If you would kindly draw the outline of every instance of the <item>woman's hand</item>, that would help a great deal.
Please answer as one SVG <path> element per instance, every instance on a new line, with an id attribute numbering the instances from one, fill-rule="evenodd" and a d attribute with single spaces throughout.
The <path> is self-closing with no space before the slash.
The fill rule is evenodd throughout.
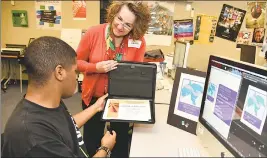
<path id="1" fill-rule="evenodd" d="M 105 94 L 105 95 L 99 98 L 98 99 L 94 104 L 94 105 L 99 113 L 101 111 L 104 109 L 105 99 L 108 95 L 109 94 Z"/>
<path id="2" fill-rule="evenodd" d="M 103 61 L 99 62 L 96 64 L 96 68 L 98 73 L 104 73 L 108 72 L 117 68 L 116 66 L 118 65 L 117 61 L 111 60 L 107 60 L 109 61 Z"/>

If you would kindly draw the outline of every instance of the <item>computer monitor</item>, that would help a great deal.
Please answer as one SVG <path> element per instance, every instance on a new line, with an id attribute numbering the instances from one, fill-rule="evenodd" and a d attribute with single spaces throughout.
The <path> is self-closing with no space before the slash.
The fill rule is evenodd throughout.
<path id="1" fill-rule="evenodd" d="M 267 157 L 267 123 L 266 119 L 267 109 L 267 72 L 264 68 L 251 64 L 220 57 L 211 56 L 209 62 L 201 108 L 199 120 L 202 125 L 228 150 L 236 157 Z"/>

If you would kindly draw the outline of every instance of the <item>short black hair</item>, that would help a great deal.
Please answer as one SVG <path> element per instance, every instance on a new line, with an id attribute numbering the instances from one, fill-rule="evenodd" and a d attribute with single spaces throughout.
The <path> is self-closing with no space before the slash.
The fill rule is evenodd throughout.
<path id="1" fill-rule="evenodd" d="M 31 81 L 37 84 L 43 85 L 49 79 L 51 74 L 58 65 L 62 65 L 65 69 L 72 68 L 70 67 L 76 63 L 76 53 L 74 49 L 72 47 L 62 40 L 55 37 L 48 36 L 44 36 L 34 40 L 26 49 L 24 58 L 23 62 L 26 68 L 29 77 L 29 81 Z"/>

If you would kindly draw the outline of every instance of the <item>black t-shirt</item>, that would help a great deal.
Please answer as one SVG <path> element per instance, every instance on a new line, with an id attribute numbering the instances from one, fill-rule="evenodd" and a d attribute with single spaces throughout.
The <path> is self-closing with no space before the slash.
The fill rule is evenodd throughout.
<path id="1" fill-rule="evenodd" d="M 23 98 L 18 104 L 13 112 L 10 117 L 6 125 L 4 133 L 4 144 L 2 150 L 2 157 L 10 157 L 14 158 L 21 157 L 32 157 L 36 158 L 45 157 L 49 158 L 51 157 L 55 158 L 56 157 L 89 157 L 87 152 L 83 141 L 82 136 L 74 120 L 68 111 L 66 107 L 62 101 L 58 108 L 46 108 L 29 101 Z"/>

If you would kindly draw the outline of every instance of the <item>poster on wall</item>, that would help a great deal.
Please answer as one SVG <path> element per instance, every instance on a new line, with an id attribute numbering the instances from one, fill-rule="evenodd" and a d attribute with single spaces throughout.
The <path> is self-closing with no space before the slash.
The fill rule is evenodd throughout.
<path id="1" fill-rule="evenodd" d="M 181 20 L 174 20 L 174 38 L 178 40 L 185 41 L 189 41 L 193 40 L 193 19 L 185 19 Z"/>
<path id="2" fill-rule="evenodd" d="M 265 58 L 266 57 L 265 54 L 267 51 L 267 31 L 265 31 L 265 39 L 263 43 L 262 48 L 260 51 L 259 56 Z"/>
<path id="3" fill-rule="evenodd" d="M 86 1 L 82 0 L 78 1 L 74 0 L 72 2 L 72 7 L 73 19 L 76 20 L 86 20 Z"/>
<path id="4" fill-rule="evenodd" d="M 239 32 L 236 42 L 237 42 L 237 44 L 251 45 L 253 34 L 253 29 L 246 29 L 248 30 L 243 30 Z"/>
<path id="5" fill-rule="evenodd" d="M 265 28 L 255 28 L 253 32 L 252 45 L 258 46 L 262 46 L 264 41 L 265 32 Z"/>
<path id="6" fill-rule="evenodd" d="M 25 10 L 12 10 L 12 17 L 13 27 L 28 27 L 28 18 L 27 11 Z"/>
<path id="7" fill-rule="evenodd" d="M 216 16 L 212 16 L 206 15 L 198 14 L 196 18 L 195 32 L 194 35 L 194 43 L 199 44 L 209 44 L 213 43 L 214 40 L 217 22 L 217 18 Z"/>
<path id="8" fill-rule="evenodd" d="M 171 44 L 172 38 L 173 22 L 173 18 L 175 3 L 173 2 L 169 2 L 151 1 L 147 1 L 148 6 L 150 10 L 151 18 L 151 22 L 149 23 L 149 27 L 147 32 L 145 35 L 146 44 L 149 45 L 155 45 L 170 46 Z"/>
<path id="9" fill-rule="evenodd" d="M 36 24 L 38 29 L 52 29 L 57 30 L 61 29 L 62 24 L 61 9 L 61 1 L 45 1 L 37 0 L 36 2 L 35 0 L 36 16 Z"/>
<path id="10" fill-rule="evenodd" d="M 246 28 L 264 28 L 265 19 L 266 9 L 266 2 L 247 2 L 247 7 L 246 24 Z"/>
<path id="11" fill-rule="evenodd" d="M 265 59 L 265 54 L 267 51 L 267 32 L 265 29 L 265 34 L 263 43 L 262 48 L 259 54 L 260 57 L 264 57 Z M 267 14 L 264 15 L 266 16 L 265 19 L 266 19 L 265 24 L 265 28 L 267 28 Z"/>
<path id="12" fill-rule="evenodd" d="M 236 8 L 232 6 L 225 4 L 224 4 L 221 11 L 216 30 L 216 36 L 230 41 L 236 42 L 237 37 L 243 21 L 246 14 L 246 11 L 241 9 Z"/>

